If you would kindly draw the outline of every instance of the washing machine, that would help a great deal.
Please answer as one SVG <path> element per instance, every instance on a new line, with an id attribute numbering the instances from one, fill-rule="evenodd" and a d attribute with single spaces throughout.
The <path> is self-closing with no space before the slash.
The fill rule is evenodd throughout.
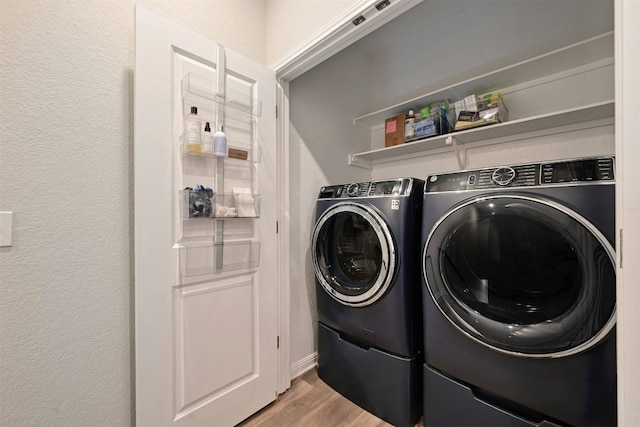
<path id="1" fill-rule="evenodd" d="M 616 289 L 614 205 L 614 157 L 603 157 L 507 166 L 427 176 L 423 201 L 422 266 L 425 362 L 423 366 L 425 425 L 452 426 L 566 425 L 581 426 L 616 426 L 616 360 L 615 337 Z"/>
<path id="2" fill-rule="evenodd" d="M 421 415 L 422 324 L 420 278 L 420 230 L 423 181 L 412 178 L 396 179 L 328 186 L 321 188 L 317 202 L 316 221 L 312 237 L 312 259 L 315 272 L 318 319 L 318 376 L 330 386 L 361 407 L 394 425 L 414 425 Z"/>

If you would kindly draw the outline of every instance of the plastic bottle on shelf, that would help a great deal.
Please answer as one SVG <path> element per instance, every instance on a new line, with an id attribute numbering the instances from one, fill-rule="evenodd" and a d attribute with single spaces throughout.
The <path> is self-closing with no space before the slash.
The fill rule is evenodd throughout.
<path id="1" fill-rule="evenodd" d="M 199 154 L 203 152 L 202 140 L 201 136 L 202 122 L 200 117 L 198 114 L 198 109 L 196 106 L 192 106 L 189 114 L 186 114 L 185 121 L 187 152 Z"/>
<path id="2" fill-rule="evenodd" d="M 407 141 L 411 140 L 415 138 L 415 116 L 413 110 L 409 110 L 404 123 L 404 140 Z"/>
<path id="3" fill-rule="evenodd" d="M 447 101 L 443 101 L 445 102 L 440 103 L 438 112 L 439 120 L 439 133 L 444 134 L 448 133 L 452 131 L 451 119 L 452 117 L 449 110 L 450 107 Z"/>
<path id="4" fill-rule="evenodd" d="M 222 126 L 220 126 L 213 136 L 213 153 L 215 156 L 226 157 L 227 155 L 227 139 Z"/>
<path id="5" fill-rule="evenodd" d="M 213 136 L 211 132 L 210 123 L 206 122 L 204 129 L 203 138 L 203 152 L 206 154 L 213 154 L 214 137 Z"/>

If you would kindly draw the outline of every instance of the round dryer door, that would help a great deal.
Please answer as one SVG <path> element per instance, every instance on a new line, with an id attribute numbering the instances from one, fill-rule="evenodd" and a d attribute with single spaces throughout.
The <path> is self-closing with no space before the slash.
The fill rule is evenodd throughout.
<path id="1" fill-rule="evenodd" d="M 381 217 L 374 209 L 362 204 L 345 202 L 337 204 L 325 212 L 318 220 L 315 227 L 312 241 L 314 270 L 318 281 L 328 294 L 343 304 L 353 306 L 362 306 L 371 304 L 379 299 L 386 291 L 390 285 L 394 274 L 396 262 L 396 251 L 388 227 Z"/>
<path id="2" fill-rule="evenodd" d="M 577 353 L 595 345 L 611 330 L 615 322 L 616 280 L 613 248 L 597 229 L 577 213 L 551 201 L 519 195 L 502 195 L 472 199 L 454 208 L 441 218 L 432 230 L 425 246 L 423 257 L 423 273 L 430 293 L 439 310 L 461 331 L 481 343 L 499 351 L 526 357 L 559 357 Z"/>

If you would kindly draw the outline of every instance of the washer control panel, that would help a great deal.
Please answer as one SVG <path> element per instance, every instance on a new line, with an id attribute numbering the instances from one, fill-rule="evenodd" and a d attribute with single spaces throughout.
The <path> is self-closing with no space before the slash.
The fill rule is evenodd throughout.
<path id="1" fill-rule="evenodd" d="M 614 179 L 614 162 L 612 157 L 606 158 L 588 159 L 562 162 L 546 163 L 541 165 L 541 184 L 547 184 L 574 182 L 607 181 Z"/>
<path id="2" fill-rule="evenodd" d="M 326 198 L 339 199 L 365 197 L 384 196 L 393 196 L 395 197 L 409 195 L 414 180 L 410 178 L 399 178 L 401 179 L 364 182 L 360 182 L 329 186 L 322 187 L 319 194 L 319 199 L 328 199 Z"/>
<path id="3" fill-rule="evenodd" d="M 428 176 L 425 186 L 425 192 L 459 191 L 468 190 L 554 185 L 590 183 L 598 181 L 614 181 L 614 157 L 603 157 L 521 165 L 505 166 L 476 170 L 455 172 Z"/>

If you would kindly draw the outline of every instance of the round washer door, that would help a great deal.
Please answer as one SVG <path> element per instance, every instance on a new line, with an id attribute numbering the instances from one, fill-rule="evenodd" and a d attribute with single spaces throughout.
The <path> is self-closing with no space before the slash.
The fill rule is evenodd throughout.
<path id="1" fill-rule="evenodd" d="M 615 325 L 616 283 L 614 250 L 598 230 L 579 214 L 555 202 L 526 196 L 505 194 L 472 199 L 457 206 L 444 215 L 432 230 L 424 247 L 423 272 L 428 289 L 436 305 L 451 323 L 471 338 L 498 351 L 525 357 L 560 357 L 581 352 L 598 343 Z"/>
<path id="2" fill-rule="evenodd" d="M 318 220 L 314 229 L 312 242 L 313 254 L 312 258 L 317 279 L 326 292 L 339 302 L 351 306 L 362 306 L 371 304 L 382 297 L 391 284 L 396 269 L 396 252 L 389 229 L 379 213 L 367 205 L 347 202 L 337 204 L 325 212 Z"/>

